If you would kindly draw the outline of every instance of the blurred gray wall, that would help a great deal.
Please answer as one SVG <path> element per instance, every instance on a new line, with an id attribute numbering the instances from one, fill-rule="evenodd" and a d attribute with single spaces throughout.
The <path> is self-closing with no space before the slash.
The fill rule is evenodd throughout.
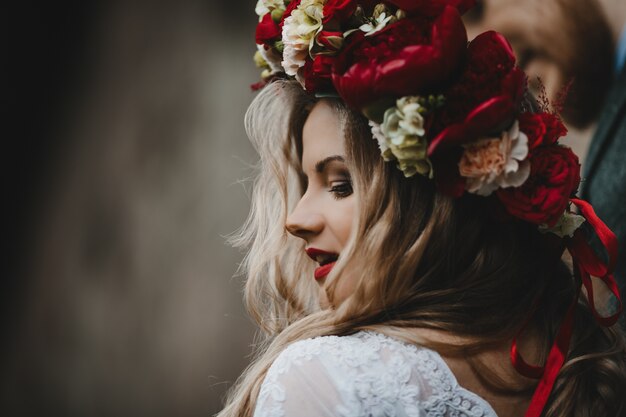
<path id="1" fill-rule="evenodd" d="M 33 212 L 26 256 L 28 262 L 23 293 L 11 312 L 15 323 L 1 360 L 2 415 L 121 416 L 208 416 L 220 410 L 223 395 L 248 362 L 254 328 L 244 311 L 241 299 L 242 278 L 233 278 L 242 255 L 225 244 L 225 236 L 239 228 L 249 209 L 249 198 L 239 180 L 247 177 L 256 158 L 243 130 L 243 114 L 253 96 L 248 87 L 259 78 L 253 63 L 255 14 L 253 2 L 172 1 L 168 2 L 114 2 L 101 6 L 88 47 L 93 61 L 61 124 L 65 139 L 50 165 L 40 205 Z"/>

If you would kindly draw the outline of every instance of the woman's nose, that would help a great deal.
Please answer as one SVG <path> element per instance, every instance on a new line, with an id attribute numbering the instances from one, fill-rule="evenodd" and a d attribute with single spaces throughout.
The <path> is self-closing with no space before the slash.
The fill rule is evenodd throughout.
<path id="1" fill-rule="evenodd" d="M 323 216 L 304 203 L 304 200 L 301 200 L 292 212 L 287 218 L 285 225 L 286 230 L 293 235 L 306 240 L 320 233 L 324 227 L 324 223 Z"/>

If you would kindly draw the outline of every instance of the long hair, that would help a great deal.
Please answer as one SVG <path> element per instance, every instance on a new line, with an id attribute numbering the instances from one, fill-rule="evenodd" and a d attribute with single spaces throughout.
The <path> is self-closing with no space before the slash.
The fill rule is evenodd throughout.
<path id="1" fill-rule="evenodd" d="M 236 385 L 219 417 L 252 415 L 263 378 L 272 362 L 287 345 L 302 339 L 325 335 L 347 335 L 363 329 L 374 330 L 453 354 L 469 356 L 511 340 L 525 324 L 539 335 L 540 351 L 547 352 L 567 308 L 575 296 L 578 283 L 559 257 L 563 248 L 546 241 L 535 226 L 519 221 L 504 221 L 502 214 L 493 209 L 488 198 L 471 196 L 453 199 L 438 193 L 433 182 L 419 175 L 407 179 L 394 165 L 383 160 L 364 118 L 346 108 L 342 101 L 326 99 L 336 111 L 344 131 L 347 161 L 352 177 L 358 212 L 349 241 L 326 282 L 326 291 L 333 308 L 320 310 L 310 260 L 304 258 L 303 242 L 284 231 L 285 220 L 303 193 L 300 165 L 303 125 L 315 102 L 297 83 L 282 81 L 267 86 L 254 100 L 244 118 L 247 132 L 260 157 L 250 216 L 232 243 L 249 249 L 243 265 L 246 274 L 245 303 L 264 333 L 255 358 Z M 626 410 L 625 401 L 619 387 L 626 386 L 626 348 L 619 330 L 599 328 L 584 302 L 580 302 L 576 315 L 582 324 L 574 332 L 572 349 L 558 379 L 545 416 L 617 415 Z M 462 338 L 463 342 L 453 344 L 418 339 L 404 328 L 436 329 Z M 346 272 L 356 281 L 354 292 L 340 304 L 333 303 L 335 289 Z M 484 376 L 487 368 L 476 362 L 476 371 Z"/>

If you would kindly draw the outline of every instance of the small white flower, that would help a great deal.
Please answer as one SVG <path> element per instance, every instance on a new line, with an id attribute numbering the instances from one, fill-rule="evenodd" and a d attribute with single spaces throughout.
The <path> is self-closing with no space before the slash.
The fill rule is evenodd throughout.
<path id="1" fill-rule="evenodd" d="M 528 138 L 524 133 L 519 131 L 519 125 L 517 120 L 508 131 L 503 132 L 500 138 L 485 138 L 466 145 L 464 152 L 459 163 L 459 173 L 466 178 L 466 188 L 468 192 L 484 196 L 488 196 L 498 188 L 517 187 L 523 184 L 530 174 L 530 163 L 526 158 L 528 154 Z"/>
<path id="2" fill-rule="evenodd" d="M 370 36 L 384 28 L 390 20 L 395 17 L 392 15 L 386 16 L 386 12 L 382 12 L 378 17 L 374 18 L 369 22 L 362 25 L 358 28 L 362 31 L 365 32 L 365 36 Z"/>
<path id="3" fill-rule="evenodd" d="M 573 237 L 574 233 L 585 221 L 585 217 L 576 214 L 565 211 L 561 217 L 558 220 L 554 226 L 550 227 L 544 224 L 539 226 L 538 229 L 543 233 L 549 232 L 555 234 L 560 237 L 563 238 L 567 236 L 569 237 Z"/>

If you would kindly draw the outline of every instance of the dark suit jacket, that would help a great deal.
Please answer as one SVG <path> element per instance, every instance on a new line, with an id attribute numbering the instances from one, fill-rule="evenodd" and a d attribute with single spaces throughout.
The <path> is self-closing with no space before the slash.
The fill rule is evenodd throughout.
<path id="1" fill-rule="evenodd" d="M 590 202 L 593 206 L 598 216 L 614 231 L 618 239 L 618 258 L 615 272 L 615 276 L 622 294 L 626 298 L 626 67 L 625 66 L 612 85 L 600 117 L 597 128 L 591 143 L 583 175 L 582 192 L 582 198 Z M 622 317 L 622 325 L 626 324 L 625 313 Z"/>

